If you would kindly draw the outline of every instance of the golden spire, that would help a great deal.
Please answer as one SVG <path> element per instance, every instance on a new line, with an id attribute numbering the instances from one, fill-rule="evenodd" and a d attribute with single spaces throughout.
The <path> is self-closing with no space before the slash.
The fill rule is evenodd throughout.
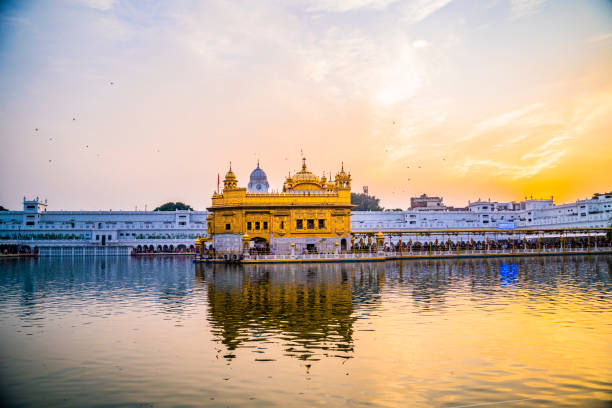
<path id="1" fill-rule="evenodd" d="M 350 190 L 350 183 L 351 179 L 350 174 L 351 173 L 347 174 L 344 169 L 343 162 L 341 162 L 341 171 L 336 174 L 335 181 L 336 186 L 343 188 L 349 188 Z"/>
<path id="2" fill-rule="evenodd" d="M 228 190 L 230 189 L 237 188 L 237 182 L 236 177 L 232 170 L 231 165 L 231 160 L 230 163 L 229 169 L 225 176 L 224 181 L 224 190 Z"/>
<path id="3" fill-rule="evenodd" d="M 303 163 L 302 164 L 302 170 L 305 171 L 307 169 L 306 164 L 306 159 L 304 156 L 302 159 Z"/>

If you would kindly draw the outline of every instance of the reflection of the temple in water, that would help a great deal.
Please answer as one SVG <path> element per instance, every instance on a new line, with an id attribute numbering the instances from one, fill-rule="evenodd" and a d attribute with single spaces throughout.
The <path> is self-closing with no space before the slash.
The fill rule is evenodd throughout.
<path id="1" fill-rule="evenodd" d="M 233 358 L 238 348 L 266 348 L 265 343 L 270 342 L 282 345 L 286 355 L 311 360 L 327 357 L 350 358 L 353 353 L 355 320 L 370 319 L 377 315 L 376 309 L 383 307 L 382 290 L 412 299 L 411 313 L 443 313 L 456 304 L 451 300 L 459 294 L 472 293 L 475 299 L 489 296 L 498 290 L 521 290 L 528 295 L 541 297 L 554 290 L 561 280 L 577 278 L 585 282 L 609 281 L 609 277 L 599 272 L 607 270 L 604 258 L 566 257 L 551 258 L 426 260 L 379 263 L 250 265 L 196 264 L 195 282 L 208 294 L 208 316 L 214 336 L 226 347 L 225 357 Z"/>
<path id="2" fill-rule="evenodd" d="M 377 303 L 380 286 L 384 283 L 384 271 L 377 272 L 376 265 L 319 264 L 313 265 L 250 265 L 242 266 L 197 264 L 196 269 L 196 284 L 206 285 L 209 306 L 208 311 L 213 333 L 229 349 L 226 358 L 234 357 L 232 350 L 244 347 L 256 347 L 267 342 L 282 343 L 286 355 L 306 360 L 316 360 L 323 356 L 332 357 L 350 358 L 353 350 L 353 333 L 354 311 L 360 303 Z"/>

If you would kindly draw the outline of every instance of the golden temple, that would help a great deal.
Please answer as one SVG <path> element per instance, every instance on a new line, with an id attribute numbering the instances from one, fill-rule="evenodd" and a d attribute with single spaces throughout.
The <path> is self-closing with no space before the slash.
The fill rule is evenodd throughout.
<path id="1" fill-rule="evenodd" d="M 317 176 L 309 170 L 303 157 L 301 170 L 287 177 L 280 192 L 268 192 L 267 178 L 259 166 L 253 171 L 248 188 L 239 187 L 236 176 L 230 167 L 223 181 L 223 190 L 212 195 L 212 206 L 208 208 L 207 229 L 209 240 L 216 251 L 228 253 L 238 253 L 250 248 L 272 251 L 278 253 L 287 252 L 330 252 L 336 249 L 346 250 L 350 245 L 351 183 L 351 174 L 344 171 L 343 164 L 333 180 Z"/>

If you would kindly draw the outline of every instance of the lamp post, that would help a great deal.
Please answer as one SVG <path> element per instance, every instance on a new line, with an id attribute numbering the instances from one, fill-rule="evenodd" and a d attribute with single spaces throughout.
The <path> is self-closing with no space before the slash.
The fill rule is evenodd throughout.
<path id="1" fill-rule="evenodd" d="M 459 256 L 460 252 L 460 235 L 458 232 L 456 238 L 457 255 Z"/>
<path id="2" fill-rule="evenodd" d="M 587 253 L 590 253 L 590 233 L 587 229 Z"/>
<path id="3" fill-rule="evenodd" d="M 565 240 L 563 235 L 563 231 L 561 234 L 560 240 L 561 238 L 561 246 L 562 252 L 565 252 Z"/>
<path id="4" fill-rule="evenodd" d="M 376 236 L 376 240 L 377 252 L 379 256 L 384 254 L 384 236 L 381 231 L 378 231 L 377 235 Z"/>

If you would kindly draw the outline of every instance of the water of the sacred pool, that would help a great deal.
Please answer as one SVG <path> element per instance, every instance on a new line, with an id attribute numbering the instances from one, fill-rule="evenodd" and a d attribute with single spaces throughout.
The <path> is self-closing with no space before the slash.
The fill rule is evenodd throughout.
<path id="1" fill-rule="evenodd" d="M 188 257 L 158 257 L 143 259 L 124 257 L 62 257 L 0 261 L 0 405 L 19 407 L 108 407 L 294 406 L 453 407 L 490 406 L 609 407 L 612 400 L 612 255 L 502 259 L 434 260 L 361 263 L 258 265 L 247 266 L 194 264 Z"/>

